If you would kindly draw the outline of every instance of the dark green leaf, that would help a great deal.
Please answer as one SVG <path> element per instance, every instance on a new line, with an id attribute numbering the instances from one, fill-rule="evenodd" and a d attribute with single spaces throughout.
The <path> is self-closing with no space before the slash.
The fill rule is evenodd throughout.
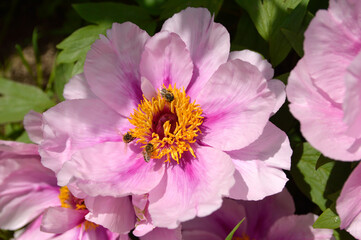
<path id="1" fill-rule="evenodd" d="M 336 212 L 330 208 L 327 208 L 318 218 L 314 224 L 313 225 L 314 228 L 321 228 L 334 229 L 339 228 L 340 224 L 340 219 Z"/>
<path id="2" fill-rule="evenodd" d="M 326 184 L 330 173 L 332 169 L 333 165 L 332 163 L 326 164 L 316 170 L 315 166 L 317 161 L 321 154 L 316 150 L 308 143 L 303 143 L 303 152 L 301 158 L 297 163 L 292 165 L 291 173 L 296 183 L 299 187 L 301 191 L 320 207 L 320 209 L 324 211 L 326 209 L 326 205 L 327 199 L 323 195 L 326 188 Z"/>
<path id="3" fill-rule="evenodd" d="M 352 236 L 345 230 L 336 229 L 333 234 L 335 238 L 335 240 L 354 240 L 356 239 Z"/>
<path id="4" fill-rule="evenodd" d="M 19 83 L 9 80 L 0 77 L 0 123 L 22 121 L 25 115 L 31 110 L 41 112 L 55 104 L 42 90 L 34 86 Z"/>
<path id="5" fill-rule="evenodd" d="M 163 4 L 166 0 L 136 0 L 139 5 L 143 8 L 144 8 L 152 15 L 160 15 L 161 11 L 161 8 Z"/>
<path id="6" fill-rule="evenodd" d="M 328 158 L 321 154 L 317 161 L 315 168 L 316 166 L 316 170 L 320 167 L 329 162 L 333 161 L 332 159 Z"/>
<path id="7" fill-rule="evenodd" d="M 274 78 L 280 80 L 286 85 L 287 85 L 287 81 L 290 74 L 291 73 L 285 73 L 280 75 Z"/>
<path id="8" fill-rule="evenodd" d="M 99 24 L 116 22 L 120 23 L 128 21 L 133 22 L 141 28 L 145 30 L 150 34 L 153 34 L 155 29 L 156 25 L 148 13 L 145 9 L 138 6 L 124 4 L 120 3 L 106 2 L 100 3 L 91 3 L 77 4 L 73 4 L 73 7 L 82 18 L 89 22 Z"/>
<path id="9" fill-rule="evenodd" d="M 248 12 L 242 11 L 241 16 L 237 25 L 237 31 L 232 43 L 232 51 L 237 50 L 249 49 L 260 53 L 267 58 L 268 54 L 268 46 L 266 41 L 261 37 L 252 23 L 252 21 L 247 13 Z"/>
<path id="10" fill-rule="evenodd" d="M 308 11 L 304 18 L 300 28 L 296 30 L 295 29 L 291 29 L 281 28 L 281 31 L 287 39 L 289 43 L 290 43 L 292 47 L 300 57 L 303 57 L 304 53 L 303 51 L 304 33 L 313 17 L 313 15 L 309 12 Z"/>
<path id="11" fill-rule="evenodd" d="M 13 239 L 13 235 L 14 233 L 13 231 L 5 230 L 0 229 L 0 239 L 5 240 Z"/>
<path id="12" fill-rule="evenodd" d="M 346 162 L 332 161 L 320 166 L 316 171 L 316 165 L 321 154 L 308 143 L 304 143 L 303 148 L 295 148 L 292 161 L 291 172 L 292 176 L 300 190 L 316 204 L 319 206 L 322 211 L 325 211 L 328 206 L 330 206 L 334 197 L 333 195 L 341 189 L 343 184 L 352 170 L 351 163 Z"/>
<path id="13" fill-rule="evenodd" d="M 276 66 L 284 60 L 287 56 L 291 49 L 291 45 L 281 30 L 284 29 L 291 29 L 297 32 L 301 25 L 305 15 L 307 11 L 307 5 L 309 0 L 302 0 L 294 10 L 288 15 L 286 15 L 282 23 L 277 26 L 274 26 L 274 29 L 269 40 L 271 62 L 273 66 Z"/>
<path id="14" fill-rule="evenodd" d="M 289 9 L 294 9 L 302 0 L 236 0 L 237 3 L 248 12 L 251 18 L 259 33 L 264 39 L 268 41 L 275 30 L 281 25 L 284 20 L 289 14 Z"/>
<path id="15" fill-rule="evenodd" d="M 169 0 L 164 3 L 163 7 L 160 17 L 160 19 L 164 20 L 168 18 L 169 18 L 175 14 L 188 7 L 202 7 L 206 8 L 213 14 L 217 15 L 217 14 L 221 7 L 223 3 L 223 0 Z"/>
<path id="16" fill-rule="evenodd" d="M 234 228 L 229 234 L 226 238 L 225 240 L 232 240 L 234 234 L 245 219 L 244 217 Z"/>

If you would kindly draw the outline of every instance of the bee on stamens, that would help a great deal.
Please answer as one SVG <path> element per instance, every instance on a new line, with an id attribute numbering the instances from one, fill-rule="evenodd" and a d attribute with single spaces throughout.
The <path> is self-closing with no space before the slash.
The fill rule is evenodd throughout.
<path id="1" fill-rule="evenodd" d="M 154 148 L 152 144 L 150 143 L 148 143 L 145 147 L 143 152 L 144 160 L 147 162 L 149 162 L 151 158 L 152 153 L 154 150 Z"/>
<path id="2" fill-rule="evenodd" d="M 161 96 L 166 100 L 166 101 L 170 103 L 171 102 L 174 100 L 174 95 L 168 90 L 164 88 L 160 91 Z"/>
<path id="3" fill-rule="evenodd" d="M 123 142 L 128 143 L 132 142 L 136 137 L 133 137 L 128 131 L 123 137 Z"/>

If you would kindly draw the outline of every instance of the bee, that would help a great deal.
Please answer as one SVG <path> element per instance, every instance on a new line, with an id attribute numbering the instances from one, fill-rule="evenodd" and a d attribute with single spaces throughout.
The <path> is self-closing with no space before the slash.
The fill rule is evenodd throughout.
<path id="1" fill-rule="evenodd" d="M 123 134 L 123 142 L 128 143 L 129 143 L 135 139 L 137 137 L 133 137 L 128 131 L 124 136 Z"/>
<path id="2" fill-rule="evenodd" d="M 145 146 L 143 154 L 144 158 L 145 161 L 148 162 L 150 161 L 152 153 L 154 150 L 154 146 L 150 143 L 149 143 Z"/>
<path id="3" fill-rule="evenodd" d="M 171 102 L 174 100 L 174 96 L 171 92 L 164 88 L 160 91 L 161 96 L 168 102 L 170 103 Z"/>

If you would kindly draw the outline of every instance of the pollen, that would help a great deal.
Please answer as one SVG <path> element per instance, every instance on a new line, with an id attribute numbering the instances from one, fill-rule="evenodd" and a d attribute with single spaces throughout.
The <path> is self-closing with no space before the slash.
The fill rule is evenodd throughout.
<path id="1" fill-rule="evenodd" d="M 85 210 L 87 209 L 84 203 L 84 201 L 83 199 L 79 199 L 73 196 L 69 190 L 67 186 L 63 186 L 65 187 L 61 187 L 59 197 L 61 204 L 62 207 L 67 208 L 71 208 L 77 210 Z"/>
<path id="2" fill-rule="evenodd" d="M 162 87 L 157 96 L 149 100 L 144 97 L 142 101 L 130 116 L 129 119 L 134 128 L 129 130 L 130 134 L 137 139 L 137 143 L 141 143 L 145 157 L 153 159 L 160 159 L 164 158 L 165 162 L 170 162 L 172 158 L 178 165 L 183 153 L 188 151 L 196 158 L 192 145 L 197 140 L 197 136 L 201 133 L 200 127 L 203 122 L 202 110 L 198 104 L 190 102 L 190 97 L 186 95 L 185 91 L 169 85 L 169 88 Z M 150 144 L 153 146 L 152 151 L 145 151 L 145 147 Z M 165 92 L 173 98 L 170 102 L 169 97 L 165 97 Z"/>
<path id="3" fill-rule="evenodd" d="M 77 210 L 87 210 L 86 206 L 83 199 L 80 199 L 73 196 L 69 190 L 67 186 L 65 186 L 60 188 L 59 198 L 61 203 L 61 207 L 74 209 Z M 98 225 L 92 222 L 88 221 L 84 219 L 84 223 L 79 225 L 80 228 L 83 225 L 85 230 L 94 230 Z"/>

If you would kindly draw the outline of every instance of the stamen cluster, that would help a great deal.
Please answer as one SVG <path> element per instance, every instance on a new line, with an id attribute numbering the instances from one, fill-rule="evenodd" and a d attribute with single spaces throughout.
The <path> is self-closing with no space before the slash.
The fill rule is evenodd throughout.
<path id="1" fill-rule="evenodd" d="M 178 163 L 184 152 L 188 151 L 196 158 L 191 144 L 196 142 L 196 138 L 200 132 L 199 126 L 203 123 L 202 110 L 198 104 L 190 102 L 190 97 L 186 95 L 185 91 L 169 85 L 167 89 L 167 93 L 171 93 L 174 97 L 171 101 L 164 97 L 164 88 L 158 92 L 157 96 L 149 100 L 144 97 L 138 107 L 130 117 L 129 120 L 135 127 L 129 130 L 130 134 L 137 139 L 137 142 L 143 144 L 143 150 L 150 143 L 153 147 L 151 153 L 145 151 L 145 154 L 151 154 L 151 158 L 156 159 L 160 159 L 164 157 L 166 162 L 170 162 L 171 158 Z"/>

